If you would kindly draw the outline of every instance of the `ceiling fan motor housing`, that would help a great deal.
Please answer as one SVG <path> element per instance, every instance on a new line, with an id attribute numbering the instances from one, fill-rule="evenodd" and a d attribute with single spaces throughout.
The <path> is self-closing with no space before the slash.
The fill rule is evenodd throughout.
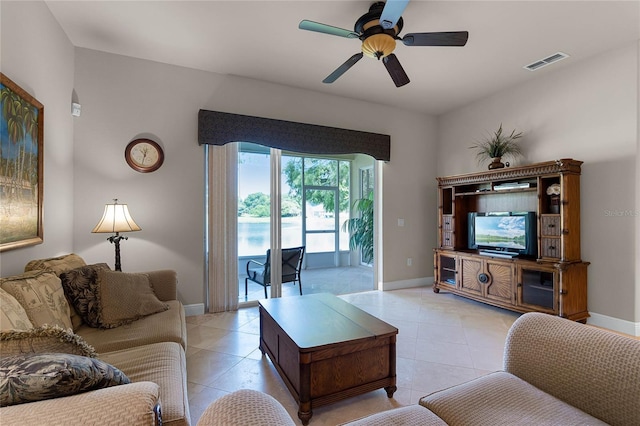
<path id="1" fill-rule="evenodd" d="M 369 11 L 360 17 L 355 23 L 353 31 L 312 21 L 306 20 L 301 21 L 299 25 L 300 29 L 351 39 L 358 38 L 362 43 L 361 52 L 354 54 L 323 80 L 323 83 L 333 83 L 366 55 L 381 60 L 397 88 L 402 87 L 410 82 L 409 78 L 393 52 L 398 39 L 406 46 L 463 46 L 467 43 L 468 31 L 408 33 L 402 39 L 399 35 L 403 27 L 403 21 L 402 14 L 410 0 L 387 0 L 387 2 L 377 1 L 370 6 Z"/>
<path id="2" fill-rule="evenodd" d="M 354 28 L 355 32 L 361 34 L 359 38 L 362 40 L 362 52 L 366 55 L 373 58 L 380 59 L 387 56 L 392 53 L 395 48 L 397 36 L 403 28 L 403 21 L 402 17 L 399 18 L 396 25 L 390 29 L 384 29 L 380 24 L 380 18 L 385 5 L 385 2 L 376 2 L 370 7 L 369 12 L 361 16 L 356 22 Z"/>

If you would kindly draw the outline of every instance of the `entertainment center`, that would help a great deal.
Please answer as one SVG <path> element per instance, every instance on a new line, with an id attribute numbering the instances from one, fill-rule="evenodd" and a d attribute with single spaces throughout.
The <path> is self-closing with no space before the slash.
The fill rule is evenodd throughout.
<path id="1" fill-rule="evenodd" d="M 587 263 L 580 259 L 580 177 L 582 160 L 563 159 L 553 161 L 476 173 L 437 178 L 439 206 L 438 223 L 438 247 L 434 251 L 434 292 L 447 291 L 486 303 L 520 312 L 544 312 L 583 322 L 589 317 L 587 306 Z"/>

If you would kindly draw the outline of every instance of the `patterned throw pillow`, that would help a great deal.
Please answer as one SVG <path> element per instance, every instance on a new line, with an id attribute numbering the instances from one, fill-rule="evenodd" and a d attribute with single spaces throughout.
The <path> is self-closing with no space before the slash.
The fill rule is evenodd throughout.
<path id="1" fill-rule="evenodd" d="M 33 270 L 48 270 L 53 272 L 58 276 L 69 270 L 81 267 L 86 265 L 84 259 L 76 254 L 72 253 L 70 254 L 51 258 L 32 260 L 25 267 L 25 272 Z M 82 324 L 82 319 L 70 303 L 71 320 L 74 331 Z"/>
<path id="2" fill-rule="evenodd" d="M 75 334 L 69 330 L 65 330 L 58 326 L 53 326 L 46 325 L 28 330 L 18 330 L 4 331 L 0 332 L 0 355 L 5 356 L 32 353 L 45 353 L 49 352 L 66 353 L 96 358 L 97 354 L 94 348 L 90 345 L 80 336 Z"/>
<path id="3" fill-rule="evenodd" d="M 110 268 L 106 263 L 100 263 L 98 264 L 88 265 L 65 272 L 60 276 L 65 293 L 73 307 L 87 325 L 96 328 L 100 326 L 100 300 L 99 302 L 100 294 L 97 279 L 98 270 Z"/>
<path id="4" fill-rule="evenodd" d="M 0 331 L 15 330 L 28 330 L 34 328 L 28 317 L 27 313 L 17 300 L 10 294 L 0 288 Z"/>
<path id="5" fill-rule="evenodd" d="M 98 272 L 98 280 L 100 291 L 100 298 L 101 312 L 100 319 L 102 328 L 114 328 L 151 314 L 167 310 L 169 306 L 157 298 L 151 286 L 148 274 L 140 273 L 125 273 L 103 269 Z"/>
<path id="6" fill-rule="evenodd" d="M 51 271 L 30 271 L 17 276 L 9 277 L 0 279 L 0 287 L 12 295 L 25 310 L 29 319 L 34 326 L 38 326 L 46 324 L 58 325 L 64 328 L 71 328 L 70 309 L 59 278 Z"/>
<path id="7" fill-rule="evenodd" d="M 30 354 L 16 355 L 0 358 L 0 406 L 6 406 L 61 397 L 113 386 L 130 383 L 126 375 L 116 368 L 98 359 L 68 354 L 50 353 Z"/>
<path id="8" fill-rule="evenodd" d="M 72 269 L 78 268 L 86 265 L 85 261 L 79 256 L 73 253 L 66 255 L 52 258 L 32 260 L 25 267 L 25 272 L 36 270 L 46 270 L 54 272 L 58 277 L 62 273 Z"/>

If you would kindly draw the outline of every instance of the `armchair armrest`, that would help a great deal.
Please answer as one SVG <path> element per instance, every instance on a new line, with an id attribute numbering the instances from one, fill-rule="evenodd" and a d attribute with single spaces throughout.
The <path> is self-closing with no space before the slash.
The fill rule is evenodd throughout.
<path id="1" fill-rule="evenodd" d="M 16 426 L 44 424 L 55 424 L 72 426 L 90 423 L 109 425 L 123 424 L 135 426 L 155 426 L 161 424 L 159 405 L 159 388 L 157 384 L 150 382 L 138 382 L 125 385 L 115 386 L 61 398 L 57 398 L 5 407 L 0 408 L 0 416 L 3 426 Z"/>
<path id="2" fill-rule="evenodd" d="M 504 370 L 526 381 L 541 390 L 610 424 L 640 424 L 640 410 L 628 408 L 637 405 L 640 398 L 640 341 L 600 329 L 543 313 L 527 313 L 516 319 L 507 336 L 504 355 Z"/>
<path id="3" fill-rule="evenodd" d="M 173 270 L 157 270 L 146 272 L 148 275 L 155 294 L 161 301 L 178 300 L 177 289 L 177 272 Z"/>
<path id="4" fill-rule="evenodd" d="M 238 426 L 253 425 L 276 426 L 295 426 L 295 423 L 284 407 L 276 399 L 265 393 L 253 390 L 246 389 L 242 389 L 226 395 L 211 403 L 198 421 L 197 426 Z"/>
<path id="5" fill-rule="evenodd" d="M 248 276 L 254 278 L 255 278 L 256 274 L 256 273 L 255 269 L 254 271 L 250 270 L 250 264 L 254 264 L 260 266 L 258 267 L 264 268 L 265 266 L 265 264 L 251 259 L 247 262 L 246 267 L 246 271 Z M 253 277 L 252 275 L 253 273 Z"/>

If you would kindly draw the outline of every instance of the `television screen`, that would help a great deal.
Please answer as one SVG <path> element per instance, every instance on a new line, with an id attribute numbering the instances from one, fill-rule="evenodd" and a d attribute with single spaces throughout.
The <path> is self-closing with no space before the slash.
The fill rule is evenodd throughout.
<path id="1" fill-rule="evenodd" d="M 489 216 L 483 216 L 477 215 L 475 218 L 475 244 L 479 247 L 495 247 L 510 250 L 525 250 L 527 247 L 526 235 L 527 229 L 526 217 L 521 215 Z"/>

